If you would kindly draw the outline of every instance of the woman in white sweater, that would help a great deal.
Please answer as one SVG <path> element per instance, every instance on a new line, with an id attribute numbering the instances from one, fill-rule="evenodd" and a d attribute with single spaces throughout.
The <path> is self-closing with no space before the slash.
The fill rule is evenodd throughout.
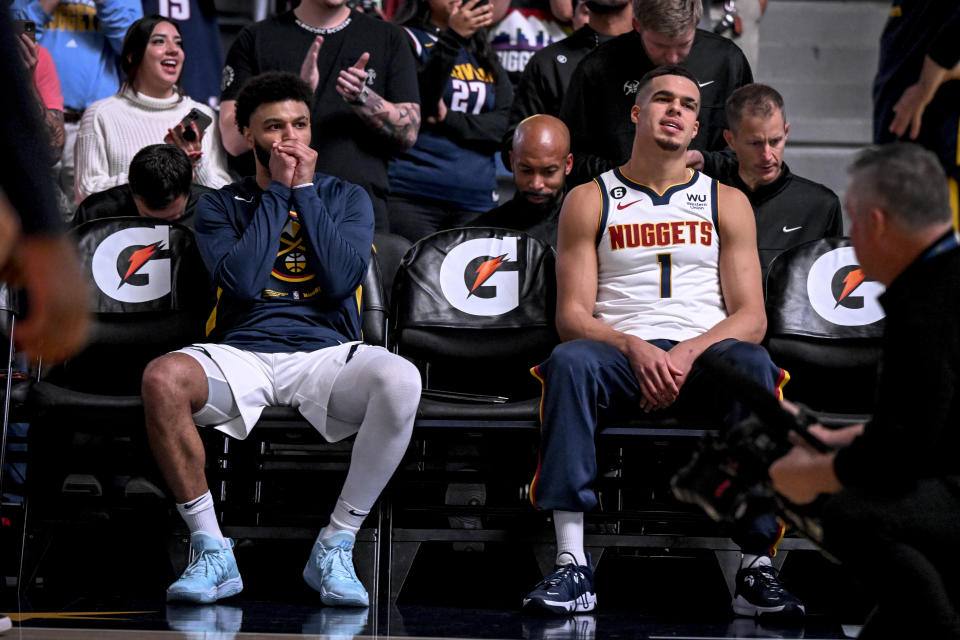
<path id="1" fill-rule="evenodd" d="M 226 170 L 226 157 L 219 139 L 218 129 L 213 110 L 182 94 L 179 83 L 184 61 L 184 53 L 179 29 L 175 23 L 157 14 L 138 19 L 127 31 L 121 51 L 121 67 L 127 76 L 117 94 L 93 103 L 86 110 L 82 119 L 75 148 L 75 190 L 78 203 L 89 195 L 127 182 L 128 169 L 133 156 L 145 146 L 163 142 L 182 148 L 194 164 L 194 176 L 196 183 L 213 188 L 219 188 L 233 181 Z M 180 120 L 195 107 L 214 120 L 194 141 L 185 140 Z"/>

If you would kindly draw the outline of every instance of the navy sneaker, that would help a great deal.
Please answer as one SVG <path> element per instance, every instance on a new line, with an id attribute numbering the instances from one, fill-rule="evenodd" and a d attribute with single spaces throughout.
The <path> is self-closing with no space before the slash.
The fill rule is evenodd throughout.
<path id="1" fill-rule="evenodd" d="M 732 606 L 735 613 L 742 616 L 773 615 L 805 615 L 805 606 L 783 586 L 779 579 L 776 569 L 769 565 L 755 563 L 750 566 L 739 570 L 736 576 L 736 588 Z"/>
<path id="2" fill-rule="evenodd" d="M 577 565 L 573 563 L 557 567 L 554 573 L 544 579 L 524 598 L 523 607 L 541 609 L 557 614 L 570 614 L 595 610 L 597 599 L 594 590 L 594 573 L 590 554 L 586 553 L 587 565 Z"/>

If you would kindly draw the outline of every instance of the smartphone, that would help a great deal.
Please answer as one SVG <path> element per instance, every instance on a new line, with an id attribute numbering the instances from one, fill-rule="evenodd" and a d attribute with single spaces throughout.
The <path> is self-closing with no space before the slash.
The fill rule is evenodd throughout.
<path id="1" fill-rule="evenodd" d="M 29 20 L 12 20 L 15 35 L 26 34 L 36 43 L 36 23 Z"/>
<path id="2" fill-rule="evenodd" d="M 195 141 L 196 135 L 202 132 L 212 123 L 212 119 L 198 109 L 194 108 L 181 120 L 180 124 L 184 126 L 183 138 L 188 141 Z M 195 134 L 193 130 L 190 126 L 191 122 L 195 124 L 197 129 L 197 134 Z"/>

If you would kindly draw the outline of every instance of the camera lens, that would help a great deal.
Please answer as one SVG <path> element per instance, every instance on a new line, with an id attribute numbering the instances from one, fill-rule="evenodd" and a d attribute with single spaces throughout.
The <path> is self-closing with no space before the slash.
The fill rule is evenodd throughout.
<path id="1" fill-rule="evenodd" d="M 183 134 L 183 138 L 187 141 L 192 141 L 196 140 L 196 135 L 192 127 L 188 126 L 184 128 Z"/>

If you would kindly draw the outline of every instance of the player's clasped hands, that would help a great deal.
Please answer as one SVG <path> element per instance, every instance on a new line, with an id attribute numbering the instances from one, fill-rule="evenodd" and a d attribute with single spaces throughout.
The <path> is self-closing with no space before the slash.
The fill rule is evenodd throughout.
<path id="1" fill-rule="evenodd" d="M 675 401 L 679 393 L 679 388 L 676 379 L 685 373 L 672 362 L 668 353 L 640 339 L 631 336 L 628 348 L 628 359 L 639 383 L 641 392 L 640 407 L 646 412 L 666 408 Z"/>
<path id="2" fill-rule="evenodd" d="M 281 140 L 274 143 L 271 149 L 269 169 L 274 180 L 291 187 L 302 184 L 312 183 L 314 177 L 316 162 L 318 156 L 317 152 L 301 141 L 296 139 Z"/>

